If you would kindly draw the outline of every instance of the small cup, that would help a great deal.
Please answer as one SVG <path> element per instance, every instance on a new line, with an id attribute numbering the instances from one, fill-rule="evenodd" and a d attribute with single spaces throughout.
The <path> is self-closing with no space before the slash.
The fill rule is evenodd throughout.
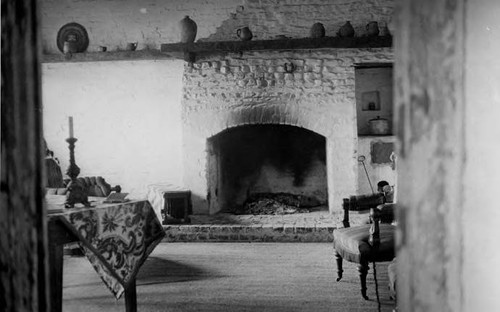
<path id="1" fill-rule="evenodd" d="M 105 46 L 99 46 L 98 49 L 99 52 L 106 52 L 107 51 L 107 47 Z"/>
<path id="2" fill-rule="evenodd" d="M 136 42 L 129 42 L 128 44 L 127 42 L 126 49 L 126 50 L 131 51 L 135 51 L 137 47 L 138 43 Z"/>

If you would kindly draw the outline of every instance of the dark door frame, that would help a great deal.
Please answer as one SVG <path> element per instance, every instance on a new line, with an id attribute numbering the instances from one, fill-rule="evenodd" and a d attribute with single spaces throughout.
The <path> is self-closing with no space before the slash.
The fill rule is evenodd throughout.
<path id="1" fill-rule="evenodd" d="M 1 9 L 2 24 L 1 29 L 1 131 L 0 209 L 0 306 L 7 311 L 48 311 L 50 307 L 48 292 L 47 235 L 46 213 L 44 208 L 42 126 L 42 117 L 40 71 L 38 12 L 38 0 L 2 0 Z"/>

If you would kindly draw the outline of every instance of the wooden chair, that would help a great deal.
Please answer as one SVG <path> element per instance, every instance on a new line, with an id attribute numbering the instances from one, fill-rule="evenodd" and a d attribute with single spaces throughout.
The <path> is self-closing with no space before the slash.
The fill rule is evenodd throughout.
<path id="1" fill-rule="evenodd" d="M 395 204 L 380 204 L 380 200 L 379 195 L 373 195 L 373 198 L 366 201 L 361 201 L 368 206 L 371 206 L 370 211 L 371 224 L 350 227 L 349 220 L 349 213 L 350 207 L 356 208 L 360 207 L 355 203 L 353 207 L 353 202 L 358 202 L 359 196 L 353 196 L 349 199 L 344 199 L 343 207 L 344 211 L 344 228 L 334 230 L 333 235 L 333 244 L 335 251 L 335 255 L 337 266 L 337 282 L 342 279 L 343 272 L 342 263 L 344 259 L 350 262 L 357 263 L 361 286 L 361 293 L 365 301 L 369 299 L 366 293 L 366 278 L 369 268 L 369 263 L 392 261 L 395 256 L 395 226 L 388 223 L 393 222 Z M 371 205 L 366 203 L 371 200 Z"/>

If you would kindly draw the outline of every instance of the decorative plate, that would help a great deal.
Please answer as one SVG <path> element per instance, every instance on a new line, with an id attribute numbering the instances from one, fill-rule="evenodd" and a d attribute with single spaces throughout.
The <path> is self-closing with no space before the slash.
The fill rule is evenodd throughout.
<path id="1" fill-rule="evenodd" d="M 89 40 L 87 32 L 85 28 L 81 25 L 77 23 L 72 22 L 62 26 L 58 32 L 57 37 L 57 46 L 60 51 L 63 52 L 64 42 L 67 41 L 75 41 L 76 52 L 85 52 L 89 44 Z"/>

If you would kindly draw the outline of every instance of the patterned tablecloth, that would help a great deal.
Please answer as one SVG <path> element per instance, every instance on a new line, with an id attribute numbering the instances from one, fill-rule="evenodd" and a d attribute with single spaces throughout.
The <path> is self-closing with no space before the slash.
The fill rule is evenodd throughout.
<path id="1" fill-rule="evenodd" d="M 47 195 L 48 213 L 49 219 L 59 219 L 66 225 L 67 229 L 77 236 L 86 256 L 101 278 L 117 299 L 121 297 L 129 282 L 134 280 L 139 269 L 152 251 L 165 235 L 164 231 L 153 209 L 148 201 L 144 200 L 131 201 L 123 203 L 109 204 L 102 203 L 103 198 L 90 198 L 93 207 L 64 209 L 65 196 Z"/>

